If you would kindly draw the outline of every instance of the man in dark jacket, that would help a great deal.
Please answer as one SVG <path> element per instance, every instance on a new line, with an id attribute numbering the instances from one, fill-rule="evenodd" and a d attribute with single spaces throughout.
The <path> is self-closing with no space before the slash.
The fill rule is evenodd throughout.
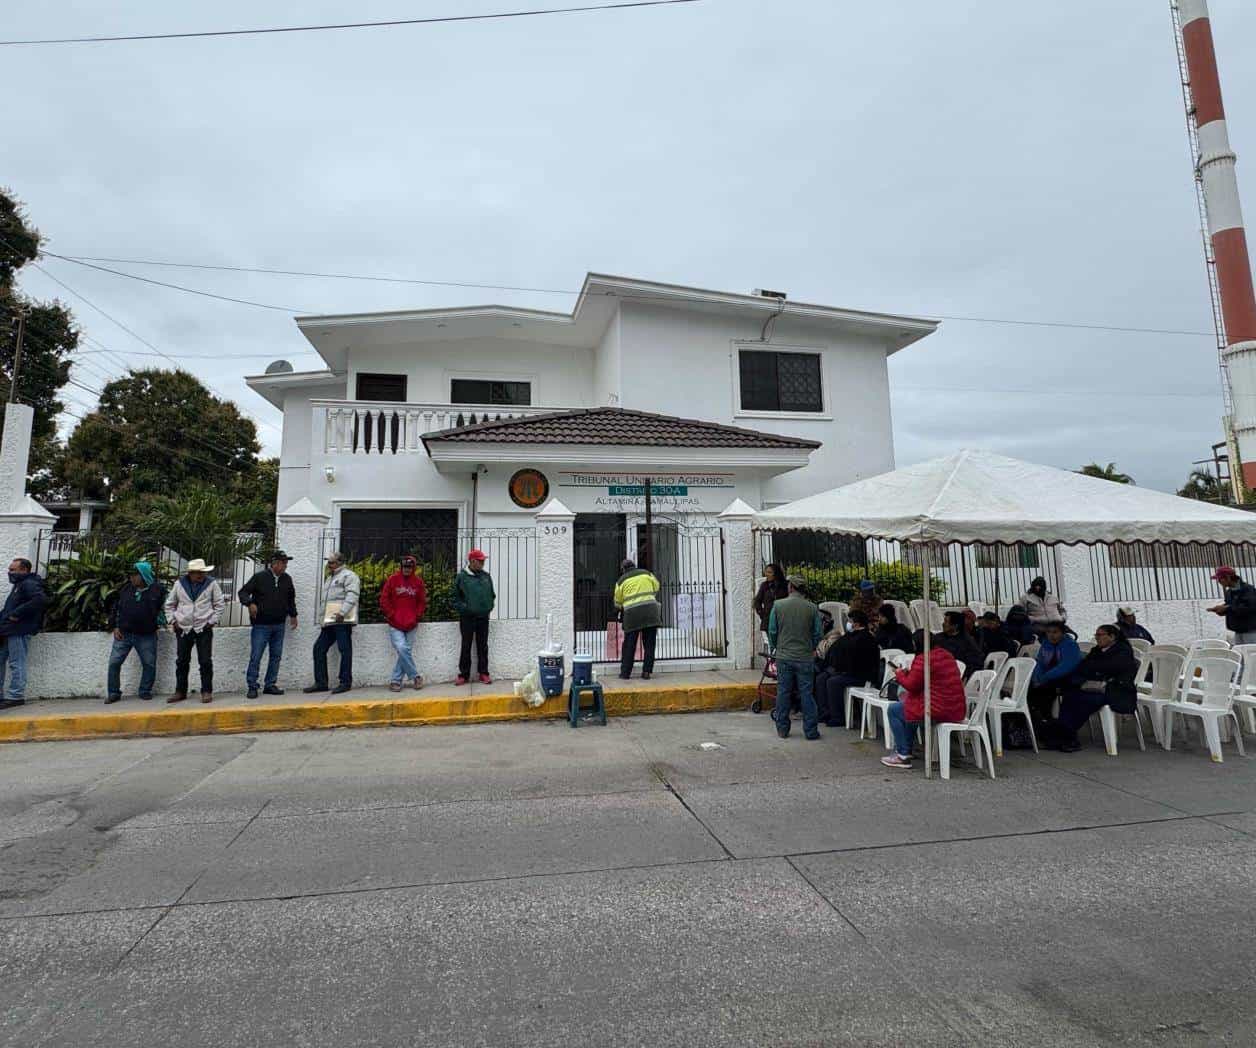
<path id="1" fill-rule="evenodd" d="M 1220 566 L 1212 577 L 1222 586 L 1225 602 L 1209 609 L 1213 613 L 1224 616 L 1227 629 L 1234 633 L 1234 644 L 1245 644 L 1256 643 L 1256 588 L 1242 580 L 1233 567 Z"/>
<path id="2" fill-rule="evenodd" d="M 1004 652 L 1010 657 L 1015 657 L 1021 645 L 1019 641 L 1013 638 L 1004 627 L 997 614 L 991 611 L 984 613 L 978 621 L 978 644 L 984 659 L 997 652 Z"/>
<path id="3" fill-rule="evenodd" d="M 878 612 L 875 636 L 880 649 L 894 649 L 909 653 L 913 651 L 911 630 L 904 624 L 898 621 L 895 606 L 883 602 Z"/>
<path id="4" fill-rule="evenodd" d="M 787 738 L 790 732 L 790 709 L 792 697 L 797 693 L 803 715 L 804 737 L 812 741 L 821 738 L 818 728 L 818 713 L 814 695 L 815 666 L 814 654 L 822 636 L 821 620 L 818 607 L 804 596 L 806 582 L 800 575 L 790 575 L 787 580 L 790 595 L 775 602 L 770 612 L 768 634 L 770 649 L 775 656 L 778 675 L 777 700 L 772 714 L 779 738 Z"/>
<path id="5" fill-rule="evenodd" d="M 820 719 L 831 727 L 845 726 L 845 690 L 849 687 L 860 687 L 875 683 L 879 686 L 881 671 L 881 649 L 875 637 L 868 628 L 868 617 L 863 611 L 856 609 L 848 613 L 849 631 L 834 642 L 827 651 L 823 668 L 816 677 L 816 697 Z"/>
<path id="6" fill-rule="evenodd" d="M 30 638 L 40 630 L 47 601 L 41 578 L 33 572 L 31 562 L 24 558 L 15 558 L 9 566 L 8 575 L 12 587 L 0 613 L 0 637 L 5 642 L 0 649 L 0 692 L 2 692 L 6 670 L 8 675 L 7 697 L 0 701 L 0 710 L 23 706 L 27 672 L 27 657 Z"/>
<path id="7" fill-rule="evenodd" d="M 965 680 L 975 671 L 982 668 L 984 661 L 984 656 L 965 630 L 964 616 L 961 612 L 949 611 L 944 614 L 943 625 L 943 632 L 936 640 L 936 644 L 946 650 L 959 662 L 964 664 L 963 676 Z"/>
<path id="8" fill-rule="evenodd" d="M 134 570 L 110 607 L 107 626 L 112 630 L 113 643 L 108 664 L 106 704 L 117 703 L 121 698 L 120 670 L 131 651 L 136 652 L 142 667 L 138 691 L 140 700 L 151 700 L 156 675 L 157 653 L 157 633 L 164 620 L 165 588 L 155 581 L 153 569 L 148 562 L 141 560 L 134 564 Z"/>
<path id="9" fill-rule="evenodd" d="M 1071 686 L 1063 694 L 1058 720 L 1060 749 L 1066 753 L 1081 749 L 1076 732 L 1093 714 L 1106 705 L 1119 714 L 1135 714 L 1137 705 L 1135 678 L 1138 668 L 1137 657 L 1117 626 L 1105 625 L 1098 628 L 1095 635 L 1095 647 L 1082 659 L 1071 679 Z"/>
<path id="10" fill-rule="evenodd" d="M 246 672 L 247 698 L 258 698 L 259 672 L 262 654 L 269 649 L 263 692 L 268 695 L 281 695 L 285 693 L 277 685 L 285 638 L 285 619 L 293 630 L 299 626 L 294 584 L 286 569 L 290 559 L 283 550 L 276 550 L 271 554 L 269 568 L 255 573 L 239 590 L 239 599 L 248 609 L 251 621 L 250 644 L 250 657 Z"/>
<path id="11" fill-rule="evenodd" d="M 481 683 L 490 684 L 488 649 L 489 617 L 495 605 L 495 590 L 491 576 L 485 569 L 486 556 L 480 549 L 472 549 L 468 555 L 468 566 L 457 574 L 452 589 L 451 604 L 459 616 L 461 644 L 457 685 L 468 683 L 471 667 L 471 649 L 473 640 L 476 648 L 478 678 Z"/>

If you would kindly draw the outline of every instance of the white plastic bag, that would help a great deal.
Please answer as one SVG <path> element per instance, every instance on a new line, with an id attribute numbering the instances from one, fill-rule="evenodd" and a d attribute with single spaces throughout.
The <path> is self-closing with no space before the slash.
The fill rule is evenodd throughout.
<path id="1" fill-rule="evenodd" d="M 545 702 L 546 697 L 541 685 L 538 668 L 534 667 L 523 679 L 514 685 L 514 694 L 519 697 L 530 707 L 538 707 Z"/>

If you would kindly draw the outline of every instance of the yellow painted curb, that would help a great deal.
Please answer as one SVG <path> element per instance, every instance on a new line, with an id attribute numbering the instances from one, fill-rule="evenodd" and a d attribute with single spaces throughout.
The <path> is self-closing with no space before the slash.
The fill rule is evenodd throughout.
<path id="1" fill-rule="evenodd" d="M 153 711 L 87 713 L 71 715 L 46 714 L 23 717 L 0 717 L 0 742 L 330 729 L 344 727 L 445 725 L 532 719 L 566 719 L 567 695 L 549 699 L 539 707 L 530 708 L 512 694 L 484 696 L 393 700 L 388 699 L 285 705 L 257 705 L 222 707 L 203 705 Z M 758 693 L 756 684 L 721 684 L 608 691 L 605 698 L 608 715 L 623 716 L 746 708 Z"/>

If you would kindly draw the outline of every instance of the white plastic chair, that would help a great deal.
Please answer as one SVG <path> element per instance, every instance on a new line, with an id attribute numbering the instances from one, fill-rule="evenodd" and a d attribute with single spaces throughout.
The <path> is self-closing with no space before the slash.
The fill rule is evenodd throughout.
<path id="1" fill-rule="evenodd" d="M 1180 682 L 1185 662 L 1185 655 L 1166 646 L 1157 645 L 1141 658 L 1139 669 L 1135 682 L 1138 695 L 1136 717 L 1146 711 L 1156 741 L 1162 743 L 1162 711 L 1164 704 L 1175 701 L 1180 692 Z"/>
<path id="2" fill-rule="evenodd" d="M 1128 641 L 1137 656 L 1147 653 L 1153 646 L 1151 642 L 1141 638 L 1129 638 Z"/>
<path id="3" fill-rule="evenodd" d="M 1162 746 L 1166 751 L 1171 749 L 1174 714 L 1197 717 L 1213 762 L 1223 762 L 1220 725 L 1222 721 L 1233 719 L 1235 726 L 1235 742 L 1240 755 L 1245 755 L 1240 724 L 1233 704 L 1242 662 L 1241 656 L 1233 651 L 1207 648 L 1187 658 L 1178 700 L 1163 704 Z"/>
<path id="4" fill-rule="evenodd" d="M 1038 642 L 1032 642 L 1021 646 L 1016 657 L 1023 658 L 1035 659 L 1042 645 Z"/>
<path id="5" fill-rule="evenodd" d="M 1239 708 L 1246 717 L 1249 732 L 1256 732 L 1256 644 L 1235 645 L 1233 649 L 1243 657 L 1243 665 L 1238 690 L 1234 700 L 1235 706 Z"/>
<path id="6" fill-rule="evenodd" d="M 892 679 L 896 660 L 904 658 L 906 653 L 899 649 L 884 649 L 881 654 L 882 678 L 880 687 L 864 686 L 847 687 L 844 692 L 845 726 L 847 730 L 854 730 L 853 719 L 853 698 L 860 698 L 864 710 L 869 702 L 877 702 L 881 699 L 880 690 Z M 864 720 L 861 712 L 860 738 L 864 738 Z M 875 725 L 872 735 L 875 739 Z M 888 732 L 888 720 L 886 720 L 886 727 Z"/>
<path id="7" fill-rule="evenodd" d="M 1137 705 L 1134 714 L 1119 714 L 1108 705 L 1104 705 L 1096 711 L 1099 717 L 1106 751 L 1109 756 L 1118 756 L 1118 740 L 1119 734 L 1117 716 L 1133 716 L 1136 734 L 1141 752 L 1146 750 L 1145 740 Z"/>
<path id="8" fill-rule="evenodd" d="M 980 601 L 970 601 L 967 606 L 979 618 L 984 614 L 987 609 L 987 605 Z"/>
<path id="9" fill-rule="evenodd" d="M 987 670 L 999 671 L 1010 656 L 1005 652 L 991 652 L 986 658 L 983 668 Z"/>
<path id="10" fill-rule="evenodd" d="M 1085 640 L 1087 641 L 1078 641 L 1078 647 L 1083 654 L 1089 653 L 1096 646 L 1094 641 Z"/>
<path id="11" fill-rule="evenodd" d="M 1209 638 L 1194 640 L 1190 645 L 1188 651 L 1188 655 L 1192 655 L 1198 652 L 1212 650 L 1219 650 L 1226 651 L 1231 650 L 1230 644 L 1223 639 Z"/>
<path id="12" fill-rule="evenodd" d="M 841 633 L 847 632 L 849 606 L 846 602 L 834 601 L 825 601 L 818 605 L 820 611 L 828 613 L 833 620 L 836 629 Z"/>
<path id="13" fill-rule="evenodd" d="M 890 751 L 893 747 L 893 739 L 888 718 L 888 706 L 895 700 L 881 694 L 879 689 L 866 688 L 862 689 L 848 689 L 848 697 L 853 692 L 862 702 L 862 709 L 860 731 L 860 739 L 867 737 L 876 739 L 876 726 L 873 711 L 880 710 L 885 748 Z M 914 655 L 900 655 L 893 662 L 885 659 L 885 671 L 882 687 L 894 679 L 894 670 L 910 668 Z"/>
<path id="14" fill-rule="evenodd" d="M 926 619 L 925 602 L 923 598 L 918 598 L 911 601 L 909 606 L 916 629 L 925 629 Z M 930 601 L 928 613 L 931 631 L 935 633 L 942 631 L 943 619 L 943 610 L 935 601 Z"/>
<path id="15" fill-rule="evenodd" d="M 974 759 L 978 770 L 983 768 L 982 747 L 984 743 L 991 778 L 995 779 L 994 757 L 986 721 L 987 712 L 998 674 L 992 670 L 980 670 L 973 673 L 964 689 L 970 704 L 970 710 L 964 721 L 935 723 L 934 728 L 936 735 L 941 778 L 950 779 L 951 736 L 958 735 L 960 740 L 961 756 L 965 754 L 964 744 L 966 735 L 974 734 Z"/>
<path id="16" fill-rule="evenodd" d="M 1184 659 L 1189 653 L 1189 649 L 1183 645 L 1168 643 L 1161 643 L 1153 646 L 1157 649 L 1167 652 L 1172 652 L 1181 655 Z"/>
<path id="17" fill-rule="evenodd" d="M 992 693 L 987 712 L 995 757 L 1003 756 L 1002 741 L 1002 719 L 1005 714 L 1023 715 L 1028 723 L 1034 751 L 1039 752 L 1028 703 L 1028 692 L 1035 666 L 1034 659 L 1018 657 L 1004 663 L 992 687 Z M 1011 679 L 1011 693 L 1008 697 L 1002 694 L 1004 682 Z"/>

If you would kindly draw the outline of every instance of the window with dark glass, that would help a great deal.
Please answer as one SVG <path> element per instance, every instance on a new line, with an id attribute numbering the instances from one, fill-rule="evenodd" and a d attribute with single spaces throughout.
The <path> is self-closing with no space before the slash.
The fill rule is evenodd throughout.
<path id="1" fill-rule="evenodd" d="M 473 404 L 513 406 L 529 406 L 531 402 L 531 382 L 461 379 L 451 379 L 451 404 Z"/>
<path id="2" fill-rule="evenodd" d="M 407 375 L 400 374 L 358 373 L 356 377 L 356 399 L 367 401 L 405 402 L 407 393 Z"/>
<path id="3" fill-rule="evenodd" d="M 757 350 L 741 350 L 739 354 L 739 367 L 741 410 L 797 412 L 821 412 L 823 408 L 820 355 L 816 354 Z"/>

